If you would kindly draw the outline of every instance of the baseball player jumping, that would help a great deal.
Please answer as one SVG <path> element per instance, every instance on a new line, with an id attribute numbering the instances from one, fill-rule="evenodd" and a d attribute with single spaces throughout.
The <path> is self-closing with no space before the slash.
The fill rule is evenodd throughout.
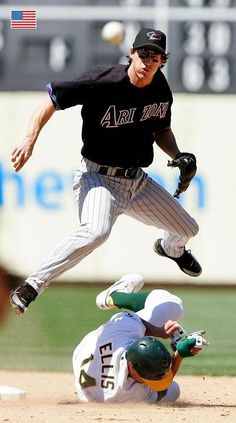
<path id="1" fill-rule="evenodd" d="M 180 396 L 180 388 L 174 378 L 183 359 L 197 354 L 207 342 L 202 336 L 204 331 L 187 334 L 177 322 L 183 316 L 183 304 L 180 298 L 165 290 L 157 289 L 150 292 L 144 291 L 138 292 L 144 284 L 142 276 L 135 274 L 127 274 L 96 297 L 97 306 L 102 309 L 110 309 L 114 307 L 125 308 L 129 310 L 114 315 L 109 321 L 85 336 L 76 348 L 73 354 L 73 366 L 76 390 L 80 402 L 94 401 L 110 403 L 119 402 L 145 402 L 149 403 L 162 402 L 173 402 Z M 174 352 L 171 358 L 170 352 L 157 337 L 166 338 L 171 338 L 171 345 Z"/>
<path id="2" fill-rule="evenodd" d="M 158 239 L 154 245 L 155 252 L 159 255 L 173 260 L 185 274 L 196 277 L 201 274 L 201 266 L 191 253 L 185 246 L 191 237 L 198 233 L 198 224 L 183 208 L 176 199 L 180 193 L 187 189 L 196 171 L 196 159 L 193 154 L 180 151 L 171 128 L 171 116 L 172 94 L 165 77 L 161 70 L 168 59 L 165 34 L 158 30 L 143 28 L 137 35 L 129 54 L 129 62 L 126 66 L 120 64 L 110 67 L 98 67 L 84 73 L 72 81 L 55 81 L 48 84 L 48 95 L 35 111 L 29 123 L 23 143 L 14 149 L 11 157 L 15 171 L 19 171 L 29 159 L 41 130 L 56 110 L 66 109 L 78 105 L 82 105 L 81 113 L 83 121 L 82 136 L 83 146 L 81 151 L 83 159 L 80 167 L 76 172 L 73 186 L 77 203 L 80 222 L 77 231 L 59 244 L 39 267 L 27 278 L 25 283 L 16 289 L 11 296 L 12 305 L 18 313 L 23 313 L 32 301 L 56 278 L 64 272 L 76 265 L 96 248 L 106 241 L 118 217 L 123 213 L 164 232 L 163 238 Z M 168 166 L 178 166 L 180 170 L 180 179 L 174 197 L 150 177 L 143 169 L 152 163 L 154 141 L 172 160 L 168 162 Z"/>

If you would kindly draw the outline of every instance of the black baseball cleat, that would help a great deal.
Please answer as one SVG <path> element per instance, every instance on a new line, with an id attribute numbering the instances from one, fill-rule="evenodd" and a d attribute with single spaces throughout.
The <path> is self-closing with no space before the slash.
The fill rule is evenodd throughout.
<path id="1" fill-rule="evenodd" d="M 38 295 L 37 291 L 29 284 L 26 282 L 20 286 L 14 291 L 11 293 L 10 298 L 10 302 L 13 309 L 17 312 L 15 313 L 20 314 L 24 313 L 27 309 L 30 303 L 35 300 Z"/>
<path id="2" fill-rule="evenodd" d="M 168 256 L 165 252 L 161 244 L 162 239 L 160 238 L 155 242 L 154 246 L 154 250 L 157 254 L 161 256 L 166 257 L 176 262 L 179 267 L 182 271 L 190 276 L 195 277 L 199 276 L 202 272 L 202 269 L 200 265 L 194 256 L 192 255 L 190 250 L 184 250 L 184 252 L 182 256 L 176 258 L 174 257 Z"/>

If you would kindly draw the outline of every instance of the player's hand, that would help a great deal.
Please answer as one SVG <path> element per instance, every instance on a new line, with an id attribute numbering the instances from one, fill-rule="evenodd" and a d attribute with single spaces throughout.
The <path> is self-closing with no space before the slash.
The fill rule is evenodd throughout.
<path id="1" fill-rule="evenodd" d="M 176 343 L 176 348 L 178 353 L 182 358 L 189 357 L 196 355 L 201 351 L 204 346 L 208 346 L 209 345 L 208 341 L 204 338 L 203 338 L 201 333 L 206 332 L 202 331 L 197 331 L 199 332 L 194 332 L 188 335 L 187 337 L 180 340 Z"/>
<path id="2" fill-rule="evenodd" d="M 172 167 L 178 167 L 180 171 L 179 182 L 176 190 L 174 194 L 174 197 L 179 198 L 179 197 L 181 193 L 186 191 L 188 188 L 192 180 L 196 173 L 197 169 L 196 159 L 195 155 L 191 153 L 183 152 L 184 153 L 179 153 L 177 154 L 175 159 L 171 161 L 168 161 L 168 162 L 167 166 Z"/>
<path id="3" fill-rule="evenodd" d="M 176 330 L 180 328 L 179 322 L 170 320 L 168 321 L 164 324 L 164 328 L 165 338 L 169 338 Z"/>
<path id="4" fill-rule="evenodd" d="M 13 164 L 13 166 L 16 172 L 18 172 L 25 164 L 31 156 L 32 155 L 33 147 L 32 145 L 26 144 L 22 144 L 14 149 L 12 153 L 11 160 Z"/>
<path id="5" fill-rule="evenodd" d="M 191 354 L 192 356 L 197 355 L 201 350 L 202 352 L 202 348 L 198 347 L 194 347 L 190 349 Z"/>

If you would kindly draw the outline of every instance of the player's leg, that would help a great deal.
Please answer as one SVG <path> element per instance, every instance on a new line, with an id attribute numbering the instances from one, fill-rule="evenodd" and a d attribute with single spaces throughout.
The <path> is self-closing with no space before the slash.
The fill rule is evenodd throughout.
<path id="1" fill-rule="evenodd" d="M 120 309 L 124 308 L 135 312 L 140 310 L 144 307 L 145 301 L 150 291 L 145 291 L 133 293 L 118 292 L 114 292 L 110 294 L 104 294 L 104 290 L 102 293 L 98 294 L 96 301 L 98 308 L 105 310 L 106 309 L 110 309 L 116 307 Z"/>
<path id="2" fill-rule="evenodd" d="M 110 295 L 109 304 L 120 309 L 124 308 L 132 311 L 136 312 L 144 308 L 145 303 L 146 299 L 150 292 L 151 291 L 140 291 L 142 292 L 131 293 L 129 294 L 121 292 L 115 292 Z"/>
<path id="3" fill-rule="evenodd" d="M 78 204 L 80 221 L 80 225 L 78 229 L 72 236 L 67 238 L 58 245 L 38 268 L 38 269 L 27 278 L 26 283 L 16 289 L 11 296 L 11 301 L 12 305 L 18 312 L 23 313 L 31 302 L 34 301 L 38 294 L 42 293 L 52 280 L 79 263 L 79 262 L 107 239 L 114 224 L 120 212 L 119 209 L 115 203 L 116 201 L 112 193 L 107 187 L 102 176 L 90 172 L 80 173 L 75 185 L 75 193 Z"/>
<path id="4" fill-rule="evenodd" d="M 98 308 L 105 310 L 114 308 L 114 307 L 127 309 L 135 312 L 144 320 L 158 327 L 162 327 L 168 320 L 178 321 L 183 315 L 183 304 L 181 299 L 177 296 L 163 289 L 157 289 L 150 291 L 143 291 L 139 292 L 143 285 L 144 284 L 142 275 L 137 274 L 128 274 L 123 276 L 108 288 L 104 290 L 97 295 L 96 302 Z"/>
<path id="5" fill-rule="evenodd" d="M 130 202 L 129 206 L 124 213 L 148 225 L 154 226 L 165 231 L 164 236 L 162 240 L 157 240 L 153 248 L 159 255 L 170 258 L 175 261 L 182 271 L 191 276 L 199 276 L 202 268 L 190 251 L 185 250 L 185 246 L 189 239 L 198 233 L 198 225 L 196 222 L 179 203 L 176 199 L 157 183 L 149 177 L 143 179 L 142 183 Z"/>
<path id="6" fill-rule="evenodd" d="M 96 248 L 106 241 L 110 234 L 112 227 L 118 216 L 118 210 L 115 206 L 115 202 L 111 193 L 103 183 L 103 179 L 95 174 L 91 176 L 87 174 L 82 176 L 81 184 L 85 186 L 80 186 L 79 193 L 76 193 L 78 202 L 80 223 L 78 230 L 71 236 L 62 241 L 50 254 L 47 258 L 34 274 L 31 274 L 27 280 L 34 286 L 38 293 L 45 289 L 48 284 L 63 273 L 76 265 Z"/>
<path id="7" fill-rule="evenodd" d="M 149 292 L 145 291 L 137 292 L 143 287 L 143 280 L 141 275 L 131 274 L 123 275 L 121 279 L 99 294 L 96 299 L 96 303 L 99 308 L 104 310 L 111 309 L 115 307 L 120 308 L 124 308 L 136 312 L 139 317 L 157 327 L 161 327 L 169 320 L 177 321 L 181 319 L 183 315 L 183 302 L 179 297 L 166 290 L 160 289 L 156 289 Z"/>
<path id="8" fill-rule="evenodd" d="M 181 299 L 177 296 L 173 294 L 166 290 L 160 289 L 155 289 L 150 292 L 145 301 L 144 308 L 136 312 L 139 317 L 157 327 L 161 327 L 169 320 L 175 321 L 179 321 L 183 316 L 184 312 L 183 303 Z"/>

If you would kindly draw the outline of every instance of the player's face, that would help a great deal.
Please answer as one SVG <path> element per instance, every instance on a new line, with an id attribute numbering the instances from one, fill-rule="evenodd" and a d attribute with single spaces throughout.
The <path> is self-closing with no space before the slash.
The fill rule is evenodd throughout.
<path id="1" fill-rule="evenodd" d="M 162 55 L 158 52 L 150 48 L 143 48 L 141 49 L 133 50 L 130 52 L 130 56 L 132 63 L 133 70 L 136 76 L 139 80 L 147 83 L 151 81 L 154 75 L 163 62 Z"/>
<path id="2" fill-rule="evenodd" d="M 157 52 L 151 49 L 143 48 L 139 48 L 141 49 L 137 49 L 136 51 L 140 59 L 145 62 L 149 62 L 151 58 L 152 59 L 153 63 L 158 63 L 159 58 L 160 54 Z"/>
<path id="3" fill-rule="evenodd" d="M 134 380 L 138 382 L 143 383 L 143 380 L 134 367 L 132 363 L 128 362 L 128 366 L 129 374 Z"/>

